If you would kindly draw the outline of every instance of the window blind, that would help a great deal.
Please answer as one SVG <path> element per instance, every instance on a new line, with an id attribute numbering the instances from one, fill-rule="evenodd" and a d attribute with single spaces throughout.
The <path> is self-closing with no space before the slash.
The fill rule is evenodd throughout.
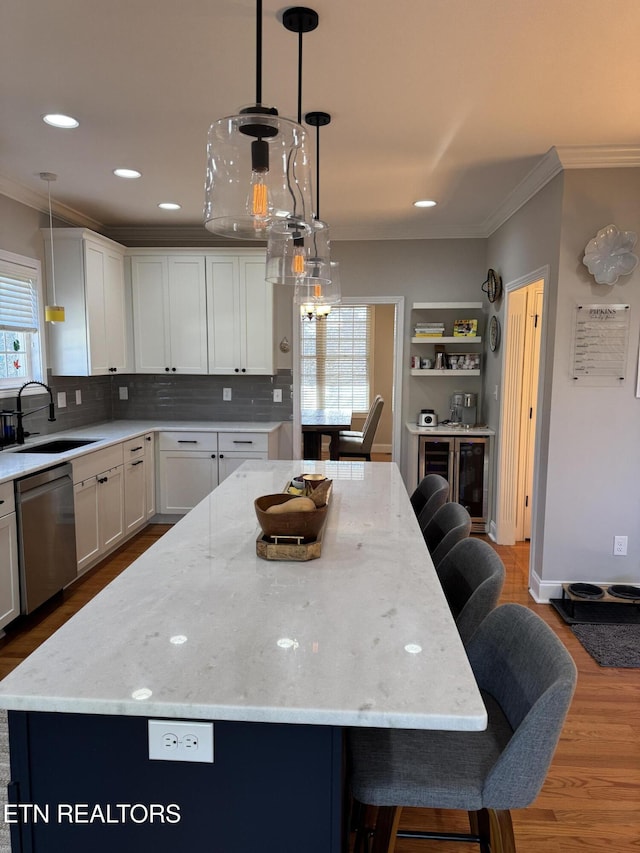
<path id="1" fill-rule="evenodd" d="M 38 314 L 37 283 L 32 277 L 15 271 L 8 267 L 0 264 L 0 330 L 31 332 L 38 332 Z"/>
<path id="2" fill-rule="evenodd" d="M 301 409 L 330 408 L 346 408 L 356 412 L 366 412 L 370 407 L 370 367 L 372 343 L 372 311 L 370 306 L 354 306 L 334 306 L 330 314 L 320 321 L 301 320 Z"/>

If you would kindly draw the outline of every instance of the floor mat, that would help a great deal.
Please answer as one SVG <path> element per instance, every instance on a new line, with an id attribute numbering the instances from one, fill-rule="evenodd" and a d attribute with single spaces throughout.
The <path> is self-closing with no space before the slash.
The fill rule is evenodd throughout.
<path id="1" fill-rule="evenodd" d="M 604 667 L 620 667 L 635 668 L 640 667 L 640 625 L 592 624 L 576 624 L 571 626 L 571 630 L 586 650 L 598 664 Z"/>

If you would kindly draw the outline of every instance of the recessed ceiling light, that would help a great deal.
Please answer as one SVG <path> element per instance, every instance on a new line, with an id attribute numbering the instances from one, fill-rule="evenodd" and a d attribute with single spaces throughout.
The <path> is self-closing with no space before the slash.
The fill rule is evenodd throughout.
<path id="1" fill-rule="evenodd" d="M 113 170 L 114 175 L 122 178 L 131 179 L 141 178 L 141 172 L 133 169 L 123 168 L 117 168 Z"/>
<path id="2" fill-rule="evenodd" d="M 47 114 L 42 117 L 44 122 L 54 127 L 66 129 L 75 128 L 79 126 L 79 122 L 73 117 L 62 114 Z"/>
<path id="3" fill-rule="evenodd" d="M 169 202 L 158 203 L 158 207 L 165 210 L 176 210 L 181 209 L 181 205 L 176 203 Z"/>
<path id="4" fill-rule="evenodd" d="M 437 203 L 436 201 L 427 199 L 422 200 L 414 201 L 414 206 L 422 208 L 434 207 Z"/>

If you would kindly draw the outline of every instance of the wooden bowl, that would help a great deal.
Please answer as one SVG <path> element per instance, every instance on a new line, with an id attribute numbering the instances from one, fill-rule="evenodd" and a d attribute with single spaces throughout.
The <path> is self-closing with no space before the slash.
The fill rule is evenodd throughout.
<path id="1" fill-rule="evenodd" d="M 267 508 L 276 504 L 280 504 L 291 499 L 291 495 L 280 493 L 258 497 L 254 502 L 255 512 L 263 532 L 267 536 L 291 536 L 302 537 L 310 542 L 316 539 L 325 520 L 328 506 L 324 506 L 311 511 L 285 512 L 278 514 L 271 514 L 266 512 Z"/>

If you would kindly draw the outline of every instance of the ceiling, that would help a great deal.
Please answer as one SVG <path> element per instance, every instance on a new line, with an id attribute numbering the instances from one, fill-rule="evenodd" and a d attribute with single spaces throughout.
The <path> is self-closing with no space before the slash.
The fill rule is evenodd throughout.
<path id="1" fill-rule="evenodd" d="M 321 215 L 330 225 L 333 239 L 375 239 L 486 236 L 518 205 L 521 194 L 549 178 L 551 147 L 566 153 L 566 165 L 639 165 L 640 5 L 637 0 L 361 0 L 315 0 L 320 26 L 303 37 L 303 113 L 319 109 L 331 113 L 333 122 L 321 131 Z M 51 188 L 56 213 L 70 222 L 121 236 L 140 228 L 190 231 L 209 239 L 201 224 L 208 124 L 255 101 L 255 0 L 3 0 L 0 15 L 0 193 L 46 210 L 47 187 L 38 174 L 47 170 L 59 176 Z M 298 37 L 280 24 L 284 4 L 263 0 L 263 101 L 277 106 L 281 115 L 296 118 Z M 41 122 L 46 112 L 66 112 L 81 121 L 76 130 L 56 130 Z M 144 176 L 136 181 L 114 178 L 112 169 L 123 166 L 140 170 Z M 418 210 L 411 203 L 422 197 L 437 199 L 436 208 Z M 181 210 L 167 213 L 156 206 L 160 201 L 179 201 Z"/>

